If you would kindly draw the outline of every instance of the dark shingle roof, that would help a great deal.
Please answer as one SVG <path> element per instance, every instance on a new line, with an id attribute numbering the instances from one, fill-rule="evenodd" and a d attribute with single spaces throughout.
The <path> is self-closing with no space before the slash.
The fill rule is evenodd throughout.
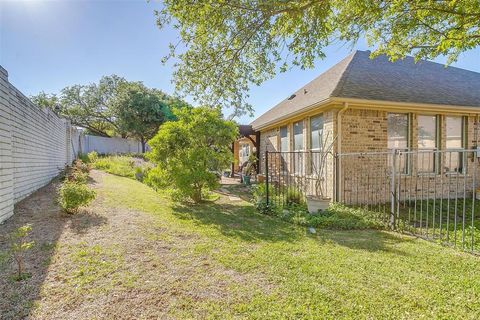
<path id="1" fill-rule="evenodd" d="M 480 107 L 480 73 L 453 67 L 446 67 L 442 64 L 426 61 L 415 62 L 411 56 L 393 63 L 384 55 L 371 60 L 367 51 L 356 51 L 303 87 L 295 93 L 293 98 L 284 100 L 252 122 L 252 127 L 257 128 L 303 110 L 315 104 L 332 97 L 390 101 L 447 105 Z"/>

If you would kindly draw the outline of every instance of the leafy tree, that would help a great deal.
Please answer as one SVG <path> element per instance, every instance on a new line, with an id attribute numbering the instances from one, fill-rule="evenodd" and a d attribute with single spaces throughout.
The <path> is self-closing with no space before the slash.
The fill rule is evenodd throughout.
<path id="1" fill-rule="evenodd" d="M 86 85 L 75 85 L 66 87 L 58 94 L 49 94 L 42 92 L 29 98 L 40 107 L 49 108 L 63 116 L 70 119 L 74 125 L 85 128 L 88 133 L 108 137 L 112 136 L 133 137 L 141 139 L 143 144 L 155 134 L 162 122 L 176 120 L 173 110 L 181 108 L 192 108 L 189 104 L 179 98 L 171 96 L 157 89 L 151 89 L 138 82 L 130 82 L 119 76 L 113 75 L 102 77 L 99 82 Z"/>
<path id="2" fill-rule="evenodd" d="M 56 94 L 48 94 L 42 91 L 36 95 L 30 96 L 30 99 L 33 103 L 42 108 L 47 108 L 56 111 L 56 107 L 59 106 L 59 100 Z"/>
<path id="3" fill-rule="evenodd" d="M 218 183 L 216 173 L 228 166 L 232 159 L 232 154 L 230 148 L 238 133 L 237 126 L 231 121 L 224 120 L 219 110 L 204 107 L 190 109 L 186 108 L 174 110 L 178 121 L 163 124 L 155 137 L 149 141 L 152 151 L 149 155 L 150 159 L 159 165 L 149 173 L 156 174 L 158 178 L 148 180 L 161 181 L 164 186 L 173 186 L 180 196 L 189 198 L 196 202 L 201 201 L 205 191 L 216 187 Z"/>
<path id="4" fill-rule="evenodd" d="M 159 96 L 153 91 L 149 89 L 139 82 L 128 82 L 120 86 L 115 99 L 113 110 L 116 116 L 116 123 L 118 127 L 122 132 L 126 132 L 130 136 L 134 137 L 140 140 L 142 144 L 142 152 L 145 152 L 146 141 L 152 138 L 157 132 L 161 124 L 167 120 L 167 117 L 173 117 L 168 106 L 161 101 Z"/>
<path id="5" fill-rule="evenodd" d="M 294 0 L 290 1 L 278 0 L 231 0 L 215 1 L 165 0 L 163 9 L 156 12 L 159 28 L 172 23 L 180 32 L 179 42 L 170 45 L 171 52 L 166 58 L 178 58 L 174 78 L 178 91 L 193 95 L 196 99 L 208 104 L 234 107 L 234 115 L 253 111 L 247 100 L 249 86 L 259 84 L 294 65 L 303 68 L 312 68 L 315 60 L 325 56 L 323 48 L 337 41 L 355 43 L 360 37 L 365 37 L 369 45 L 375 47 L 371 57 L 386 53 L 393 61 L 412 53 L 416 59 L 427 58 L 432 59 L 441 55 L 447 56 L 449 63 L 456 60 L 459 54 L 480 45 L 480 0 L 439 0 L 435 1 L 421 0 Z"/>
<path id="6" fill-rule="evenodd" d="M 85 128 L 94 134 L 108 137 L 117 134 L 123 136 L 127 135 L 120 128 L 117 122 L 113 111 L 112 104 L 117 92 L 119 86 L 127 82 L 124 78 L 114 75 L 110 76 L 105 76 L 100 79 L 99 83 L 93 83 L 86 85 L 75 85 L 64 88 L 61 92 L 61 114 L 68 118 L 76 125 Z"/>

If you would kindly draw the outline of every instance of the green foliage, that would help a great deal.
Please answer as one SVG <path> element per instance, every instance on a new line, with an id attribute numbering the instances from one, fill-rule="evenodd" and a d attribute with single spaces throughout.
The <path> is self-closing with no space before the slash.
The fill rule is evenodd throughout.
<path id="1" fill-rule="evenodd" d="M 56 94 L 48 94 L 42 91 L 38 94 L 33 96 L 30 96 L 31 101 L 36 105 L 42 108 L 51 109 L 49 110 L 55 111 L 56 106 L 59 105 L 59 100 Z"/>
<path id="2" fill-rule="evenodd" d="M 98 153 L 95 151 L 93 151 L 87 154 L 87 163 L 95 163 L 97 161 L 98 157 Z"/>
<path id="3" fill-rule="evenodd" d="M 73 164 L 72 167 L 67 168 L 66 173 L 66 177 L 67 181 L 81 183 L 85 183 L 89 180 L 88 179 L 90 168 L 90 166 L 86 163 L 81 160 L 82 159 L 76 159 Z"/>
<path id="4" fill-rule="evenodd" d="M 94 168 L 105 171 L 109 173 L 124 177 L 135 178 L 135 161 L 132 157 L 124 156 L 110 156 L 106 157 L 102 157 L 97 159 L 93 166 Z"/>
<path id="5" fill-rule="evenodd" d="M 147 88 L 140 82 L 130 82 L 123 78 L 116 75 L 102 77 L 98 82 L 84 85 L 79 84 L 66 87 L 57 94 L 47 94 L 41 91 L 38 95 L 31 96 L 31 100 L 39 106 L 49 108 L 71 120 L 73 124 L 85 128 L 87 133 L 102 136 L 140 137 L 139 131 L 148 139 L 153 135 L 152 131 L 157 132 L 152 123 L 156 123 L 158 129 L 158 115 L 161 114 L 160 122 L 174 120 L 173 109 L 191 107 L 186 103 L 178 98 L 171 97 L 159 90 Z M 140 125 L 140 118 L 145 121 L 143 126 Z M 58 105 L 59 110 L 55 110 Z"/>
<path id="6" fill-rule="evenodd" d="M 215 188 L 218 184 L 218 178 L 216 173 L 227 167 L 232 160 L 232 156 L 230 148 L 238 133 L 237 126 L 233 122 L 224 120 L 218 110 L 202 107 L 197 108 L 177 110 L 175 114 L 179 120 L 172 122 L 166 122 L 160 129 L 158 133 L 149 143 L 152 149 L 149 157 L 158 167 L 155 172 L 158 180 L 165 184 L 171 185 L 176 192 L 184 198 L 189 198 L 195 202 L 201 201 L 205 190 Z"/>
<path id="7" fill-rule="evenodd" d="M 125 83 L 125 79 L 115 75 L 102 77 L 98 83 L 93 83 L 86 85 L 74 85 L 63 89 L 60 94 L 61 110 L 61 114 L 71 120 L 73 124 L 87 129 L 90 133 L 101 136 L 124 135 L 125 133 L 121 131 L 115 120 L 116 116 L 112 107 L 113 102 L 120 84 Z"/>
<path id="8" fill-rule="evenodd" d="M 285 201 L 287 205 L 292 205 L 296 204 L 297 205 L 301 205 L 305 204 L 305 198 L 302 192 L 296 188 L 292 186 L 287 188 L 284 192 L 285 192 Z"/>
<path id="9" fill-rule="evenodd" d="M 157 14 L 157 25 L 163 28 L 173 23 L 179 30 L 180 39 L 184 45 L 170 44 L 170 53 L 164 61 L 170 58 L 179 59 L 173 76 L 177 90 L 190 95 L 206 104 L 215 105 L 221 104 L 227 108 L 234 107 L 234 114 L 253 111 L 247 101 L 249 88 L 253 85 L 258 85 L 280 72 L 288 71 L 293 65 L 304 69 L 313 67 L 316 60 L 325 58 L 324 48 L 333 43 L 341 42 L 354 43 L 362 37 L 366 38 L 369 46 L 374 46 L 373 56 L 386 53 L 393 61 L 412 53 L 416 59 L 425 58 L 432 59 L 442 55 L 447 56 L 449 62 L 456 60 L 461 52 L 480 46 L 480 4 L 479 0 L 445 1 L 402 0 L 382 1 L 335 0 L 315 1 L 293 0 L 250 1 L 246 0 L 230 1 L 207 1 L 165 0 L 163 8 Z"/>
<path id="10" fill-rule="evenodd" d="M 277 216 L 286 221 L 302 226 L 315 227 L 327 229 L 341 229 L 345 230 L 358 229 L 376 229 L 383 228 L 384 224 L 379 218 L 377 213 L 371 212 L 361 208 L 353 208 L 337 203 L 331 204 L 328 209 L 317 214 L 310 214 L 307 208 L 304 196 L 300 191 L 292 187 L 287 188 L 281 195 L 277 194 L 275 188 L 269 185 L 269 194 L 270 202 L 267 206 L 266 199 L 266 184 L 262 183 L 252 187 L 253 201 L 256 209 L 263 214 Z M 286 204 L 285 209 L 276 205 L 277 201 L 285 201 Z"/>
<path id="11" fill-rule="evenodd" d="M 337 203 L 332 203 L 327 210 L 314 214 L 309 213 L 305 205 L 292 204 L 283 210 L 277 210 L 278 216 L 282 219 L 298 225 L 309 227 L 313 227 L 325 229 L 342 230 L 367 229 L 381 229 L 385 227 L 384 223 L 378 218 L 376 213 L 360 208 L 353 208 Z"/>
<path id="12" fill-rule="evenodd" d="M 170 112 L 167 107 L 154 92 L 146 87 L 142 83 L 136 82 L 131 82 L 120 85 L 113 106 L 114 112 L 116 115 L 116 122 L 121 132 L 128 132 L 129 136 L 139 139 L 142 143 L 142 152 L 145 152 L 145 145 L 146 141 L 152 138 L 158 130 L 159 126 L 167 120 L 167 116 Z"/>
<path id="13" fill-rule="evenodd" d="M 58 200 L 61 207 L 68 213 L 74 214 L 78 211 L 79 207 L 88 205 L 94 199 L 96 195 L 95 191 L 91 189 L 86 185 L 82 183 L 75 182 L 69 181 L 65 181 L 62 185 L 59 190 L 59 196 Z"/>
<path id="14" fill-rule="evenodd" d="M 31 224 L 27 224 L 15 230 L 10 236 L 10 251 L 17 265 L 17 274 L 15 278 L 18 281 L 26 279 L 30 277 L 30 275 L 24 272 L 24 254 L 28 251 L 34 246 L 35 242 L 33 241 L 27 241 L 27 239 L 32 230 Z"/>

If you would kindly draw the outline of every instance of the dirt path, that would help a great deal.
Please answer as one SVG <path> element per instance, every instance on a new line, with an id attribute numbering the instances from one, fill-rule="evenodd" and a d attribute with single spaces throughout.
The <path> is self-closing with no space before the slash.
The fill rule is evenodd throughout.
<path id="1" fill-rule="evenodd" d="M 206 257 L 195 253 L 196 235 L 168 229 L 151 215 L 123 208 L 113 209 L 105 204 L 106 198 L 101 193 L 89 208 L 76 215 L 65 215 L 54 201 L 58 182 L 53 182 L 17 205 L 14 216 L 0 227 L 0 250 L 4 252 L 8 247 L 6 235 L 16 228 L 27 223 L 33 224 L 32 239 L 37 243 L 26 258 L 26 269 L 33 274 L 31 278 L 22 282 L 13 281 L 10 276 L 14 271 L 14 264 L 7 264 L 0 272 L 0 307 L 2 319 L 95 319 L 170 318 L 181 311 L 184 303 L 193 304 L 201 300 L 231 299 L 227 292 L 236 285 L 249 280 L 245 276 L 219 266 Z M 91 185 L 99 191 L 103 187 L 102 183 L 106 174 L 99 171 L 91 171 Z M 208 315 L 201 313 L 196 315 L 202 318 Z"/>

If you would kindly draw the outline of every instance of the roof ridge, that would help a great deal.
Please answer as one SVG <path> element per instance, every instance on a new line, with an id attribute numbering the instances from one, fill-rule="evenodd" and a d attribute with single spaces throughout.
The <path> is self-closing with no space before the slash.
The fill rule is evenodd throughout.
<path id="1" fill-rule="evenodd" d="M 349 75 L 349 73 L 352 67 L 352 62 L 357 55 L 360 50 L 357 50 L 348 56 L 347 55 L 346 59 L 350 58 L 346 67 L 343 71 L 335 87 L 330 94 L 330 97 L 334 97 L 338 95 L 336 94 L 342 91 L 347 79 Z"/>

